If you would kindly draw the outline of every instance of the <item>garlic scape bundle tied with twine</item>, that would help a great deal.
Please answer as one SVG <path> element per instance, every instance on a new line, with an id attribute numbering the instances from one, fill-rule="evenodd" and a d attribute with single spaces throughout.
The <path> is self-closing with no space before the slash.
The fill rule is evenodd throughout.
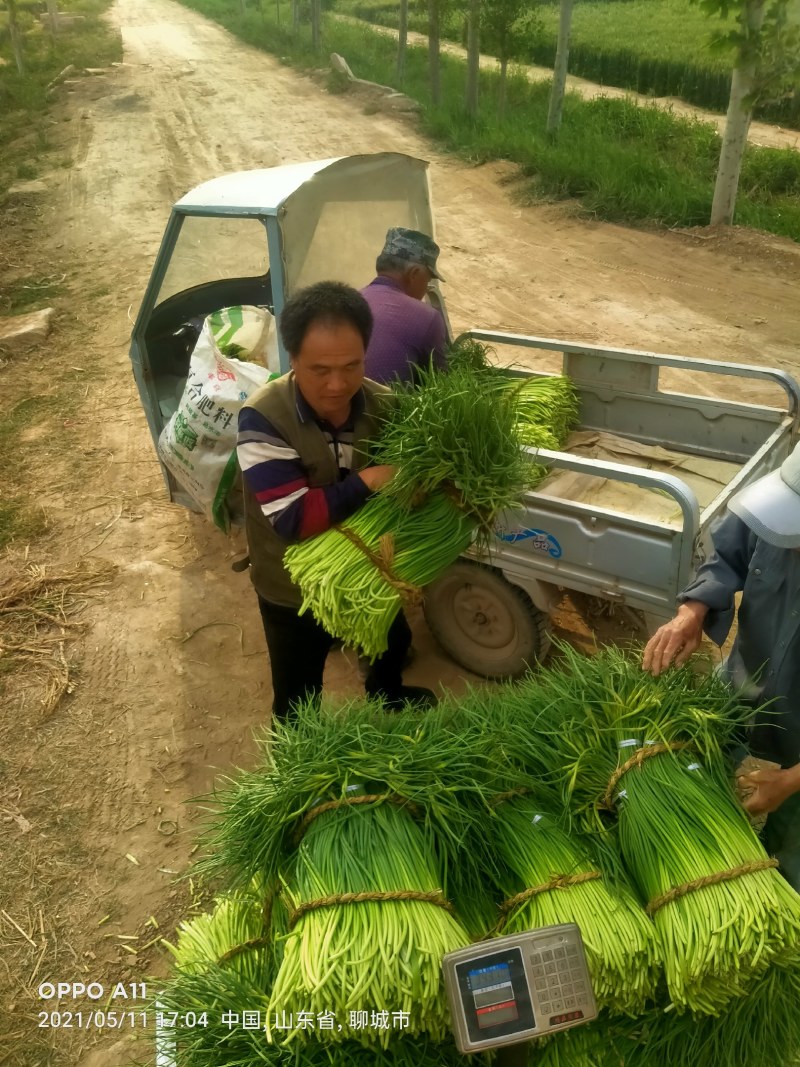
<path id="1" fill-rule="evenodd" d="M 240 976 L 261 988 L 265 987 L 273 968 L 271 939 L 269 933 L 271 923 L 269 895 L 259 888 L 257 882 L 244 890 L 241 889 L 216 899 L 211 912 L 203 913 L 181 923 L 178 928 L 176 946 L 165 940 L 164 944 L 172 955 L 177 969 L 185 974 L 198 974 L 217 966 L 223 967 L 231 960 L 236 960 L 235 970 Z"/>
<path id="2" fill-rule="evenodd" d="M 634 874 L 659 933 L 669 990 L 675 1004 L 698 1013 L 714 1014 L 732 998 L 749 992 L 755 979 L 774 963 L 792 959 L 795 967 L 800 961 L 800 898 L 777 871 L 777 862 L 767 854 L 723 776 L 703 766 L 691 752 L 668 749 L 627 775 L 616 795 L 619 846 Z"/>
<path id="3" fill-rule="evenodd" d="M 275 946 L 272 934 L 271 896 L 257 881 L 215 899 L 212 910 L 179 923 L 176 945 L 163 941 L 173 958 L 174 972 L 170 979 L 160 984 L 150 1003 L 151 1016 L 162 1019 L 175 1067 L 247 1067 L 257 1064 L 270 1064 L 276 1067 L 283 1062 L 278 1052 L 266 1045 L 262 1025 L 260 1034 L 241 1027 L 242 1011 L 265 1020 L 268 1003 L 267 989 L 271 986 L 276 969 Z"/>
<path id="4" fill-rule="evenodd" d="M 579 925 L 587 957 L 587 963 L 598 1008 L 632 1016 L 640 1014 L 655 995 L 661 973 L 655 930 L 630 888 L 619 875 L 613 876 L 589 842 L 577 834 L 568 834 L 554 813 L 543 813 L 542 805 L 529 797 L 518 796 L 499 805 L 491 839 L 503 862 L 504 876 L 499 880 L 504 899 L 501 906 L 502 920 L 495 929 L 500 936 L 570 922 Z"/>
<path id="5" fill-rule="evenodd" d="M 214 794 L 207 839 L 211 852 L 202 866 L 206 873 L 225 874 L 234 886 L 279 878 L 281 888 L 273 912 L 273 924 L 282 955 L 269 1000 L 268 1038 L 277 1043 L 353 1041 L 383 1047 L 397 1036 L 391 1029 L 360 1028 L 350 1013 L 379 1010 L 405 1014 L 404 1034 L 444 1041 L 450 1029 L 441 969 L 442 955 L 471 941 L 448 896 L 448 872 L 459 853 L 468 818 L 451 784 L 457 778 L 471 783 L 470 755 L 436 717 L 430 722 L 409 712 L 386 716 L 368 701 L 358 701 L 336 714 L 304 706 L 290 727 L 277 722 L 267 734 L 262 767 L 227 782 Z M 276 1029 L 273 1020 L 281 1013 L 334 1013 L 337 1023 L 334 1031 L 313 1032 L 304 1026 Z"/>
<path id="6" fill-rule="evenodd" d="M 539 710 L 532 718 L 527 758 L 534 766 L 558 767 L 563 777 L 565 802 L 576 819 L 599 830 L 612 825 L 620 854 L 656 926 L 672 1008 L 701 1015 L 717 1015 L 734 998 L 744 996 L 773 963 L 796 967 L 800 961 L 800 898 L 776 870 L 777 862 L 767 855 L 734 794 L 723 750 L 752 711 L 737 705 L 726 685 L 714 675 L 699 677 L 687 667 L 655 677 L 641 671 L 639 657 L 609 648 L 588 659 L 563 646 L 561 664 L 540 673 L 528 688 Z"/>
<path id="7" fill-rule="evenodd" d="M 574 921 L 581 930 L 597 1006 L 615 1014 L 638 1015 L 655 996 L 662 972 L 654 924 L 646 915 L 606 835 L 586 834 L 568 828 L 555 776 L 545 767 L 532 771 L 520 739 L 536 747 L 537 739 L 530 729 L 531 713 L 527 680 L 520 684 L 469 690 L 458 701 L 449 726 L 473 755 L 473 777 L 482 784 L 479 793 L 465 793 L 464 804 L 473 814 L 469 849 L 477 858 L 482 878 L 493 890 L 496 911 L 484 926 L 481 938 L 499 936 Z M 459 888 L 456 897 L 458 903 L 470 890 Z M 488 794 L 488 807 L 478 808 Z"/>
<path id="8" fill-rule="evenodd" d="M 390 1014 L 405 1013 L 404 1025 L 410 1035 L 427 1034 L 438 1042 L 449 1034 L 447 1005 L 441 972 L 442 956 L 470 942 L 442 890 L 431 848 L 409 812 L 397 804 L 369 799 L 362 786 L 347 786 L 341 801 L 319 803 L 319 813 L 307 827 L 286 877 L 290 932 L 270 1001 L 271 1013 L 309 1011 L 315 1014 L 333 1011 L 343 1025 L 328 1035 L 329 1040 L 358 1039 L 387 1046 L 393 1036 L 390 1027 L 372 1032 L 350 1026 L 351 1013 L 375 1011 L 376 1005 Z M 281 1036 L 286 1040 L 307 1036 L 298 1028 Z M 348 803 L 357 798 L 368 802 L 357 809 Z"/>
<path id="9" fill-rule="evenodd" d="M 394 405 L 373 448 L 373 462 L 395 466 L 398 473 L 348 521 L 314 538 L 288 548 L 284 557 L 285 567 L 304 595 L 301 611 L 310 610 L 327 631 L 373 659 L 387 649 L 388 629 L 402 606 L 420 603 L 425 586 L 441 575 L 474 541 L 489 542 L 498 514 L 519 504 L 525 491 L 535 486 L 546 471 L 531 462 L 522 449 L 538 431 L 533 418 L 542 419 L 539 444 L 555 447 L 576 413 L 575 395 L 566 379 L 513 379 L 493 369 L 455 360 L 446 374 L 433 369 L 419 371 L 417 389 L 397 389 Z"/>
<path id="10" fill-rule="evenodd" d="M 475 526 L 443 493 L 435 493 L 416 509 L 408 511 L 382 492 L 375 495 L 350 520 L 314 538 L 289 548 L 284 556 L 287 569 L 304 594 L 303 610 L 310 610 L 325 629 L 372 659 L 387 650 L 389 630 L 401 607 L 421 603 L 423 587 L 435 579 L 471 545 Z"/>

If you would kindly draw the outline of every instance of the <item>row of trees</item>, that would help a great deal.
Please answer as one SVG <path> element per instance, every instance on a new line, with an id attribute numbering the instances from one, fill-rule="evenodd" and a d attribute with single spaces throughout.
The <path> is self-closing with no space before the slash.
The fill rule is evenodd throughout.
<path id="1" fill-rule="evenodd" d="M 726 19 L 733 14 L 733 28 L 713 37 L 711 48 L 733 50 L 734 60 L 729 101 L 712 206 L 711 224 L 732 223 L 741 167 L 755 106 L 779 101 L 800 88 L 800 26 L 790 18 L 794 0 L 698 0 L 708 16 Z M 504 112 L 508 62 L 521 52 L 537 23 L 536 7 L 527 0 L 461 0 L 466 20 L 467 62 L 465 109 L 477 119 L 479 99 L 479 64 L 481 47 L 498 58 L 500 65 L 500 115 Z M 556 137 L 560 127 L 568 66 L 569 40 L 574 0 L 560 0 L 560 23 L 547 123 L 547 132 Z M 440 51 L 442 22 L 460 0 L 427 0 L 430 95 L 435 105 L 441 103 Z M 409 0 L 400 0 L 397 72 L 401 82 L 404 73 Z"/>
<path id="2" fill-rule="evenodd" d="M 754 107 L 783 99 L 800 88 L 800 20 L 791 18 L 793 6 L 800 5 L 800 0 L 697 0 L 710 16 L 733 17 L 731 29 L 717 35 L 711 46 L 734 51 L 730 96 L 713 199 L 711 224 L 732 222 L 741 167 Z M 466 22 L 467 66 L 464 103 L 468 114 L 477 119 L 479 104 L 479 72 L 481 48 L 498 58 L 500 66 L 500 118 L 505 112 L 507 73 L 510 59 L 522 53 L 538 22 L 537 6 L 529 0 L 413 0 L 427 6 L 430 96 L 436 106 L 442 101 L 440 57 L 443 23 L 458 8 Z M 555 138 L 560 128 L 568 65 L 570 30 L 574 0 L 560 0 L 560 22 L 546 130 Z M 5 21 L 19 74 L 25 73 L 24 33 L 37 0 L 2 0 L 5 11 L 0 6 L 0 31 Z M 322 8 L 332 0 L 291 0 L 291 25 L 297 30 L 301 21 L 310 21 L 313 48 L 322 48 Z M 399 0 L 399 25 L 396 77 L 403 84 L 408 32 L 409 0 Z M 58 29 L 55 0 L 47 0 L 52 33 Z M 244 12 L 249 0 L 240 0 Z M 279 21 L 281 1 L 276 0 Z"/>
<path id="3" fill-rule="evenodd" d="M 481 48 L 499 59 L 501 76 L 501 114 L 505 107 L 505 90 L 509 61 L 521 53 L 540 21 L 537 9 L 529 0 L 461 0 L 465 16 L 468 61 L 465 100 L 467 111 L 476 118 L 478 109 L 479 59 Z M 441 102 L 440 47 L 442 25 L 460 0 L 427 0 L 429 55 L 429 71 L 432 99 L 435 105 Z M 407 25 L 408 0 L 400 0 L 400 22 L 401 30 L 398 47 L 398 75 L 403 74 L 406 40 L 404 29 Z"/>

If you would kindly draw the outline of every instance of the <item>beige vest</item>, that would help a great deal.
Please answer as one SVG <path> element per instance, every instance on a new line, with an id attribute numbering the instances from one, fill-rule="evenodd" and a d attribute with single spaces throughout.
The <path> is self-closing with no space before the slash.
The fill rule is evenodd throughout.
<path id="1" fill-rule="evenodd" d="M 252 395 L 244 406 L 253 408 L 269 420 L 286 443 L 297 452 L 304 466 L 310 487 L 314 488 L 332 485 L 338 481 L 338 469 L 332 451 L 316 421 L 301 422 L 296 409 L 296 388 L 292 372 L 268 383 Z M 283 564 L 283 555 L 289 543 L 276 532 L 244 480 L 245 524 L 249 551 L 251 580 L 258 594 L 267 602 L 299 609 L 302 602 L 300 590 L 291 580 Z M 371 464 L 365 449 L 366 442 L 377 438 L 381 420 L 392 401 L 392 392 L 383 385 L 364 379 L 365 408 L 354 426 L 352 470 L 360 470 Z"/>

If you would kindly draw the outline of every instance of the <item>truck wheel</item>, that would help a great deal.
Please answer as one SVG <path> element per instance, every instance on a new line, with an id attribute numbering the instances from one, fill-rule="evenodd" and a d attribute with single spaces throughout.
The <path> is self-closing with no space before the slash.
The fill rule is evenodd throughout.
<path id="1" fill-rule="evenodd" d="M 550 645 L 547 615 L 538 609 L 523 590 L 507 581 L 499 571 L 485 565 L 460 559 L 426 589 L 424 607 L 425 618 L 432 633 L 447 654 L 457 663 L 468 670 L 488 678 L 497 679 L 518 677 L 545 657 Z"/>

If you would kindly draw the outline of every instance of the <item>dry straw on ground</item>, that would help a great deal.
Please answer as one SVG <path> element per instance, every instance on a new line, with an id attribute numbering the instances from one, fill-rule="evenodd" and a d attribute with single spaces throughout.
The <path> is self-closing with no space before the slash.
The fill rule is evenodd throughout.
<path id="1" fill-rule="evenodd" d="M 21 682 L 38 690 L 43 719 L 52 714 L 64 696 L 72 691 L 73 681 L 66 646 L 83 632 L 84 624 L 74 617 L 80 614 L 87 601 L 101 596 L 108 587 L 114 570 L 112 564 L 96 560 L 83 560 L 57 567 L 28 561 L 27 553 L 17 556 L 9 553 L 0 565 L 0 684 L 4 693 L 9 691 L 8 675 L 14 673 L 14 691 L 18 690 Z"/>

